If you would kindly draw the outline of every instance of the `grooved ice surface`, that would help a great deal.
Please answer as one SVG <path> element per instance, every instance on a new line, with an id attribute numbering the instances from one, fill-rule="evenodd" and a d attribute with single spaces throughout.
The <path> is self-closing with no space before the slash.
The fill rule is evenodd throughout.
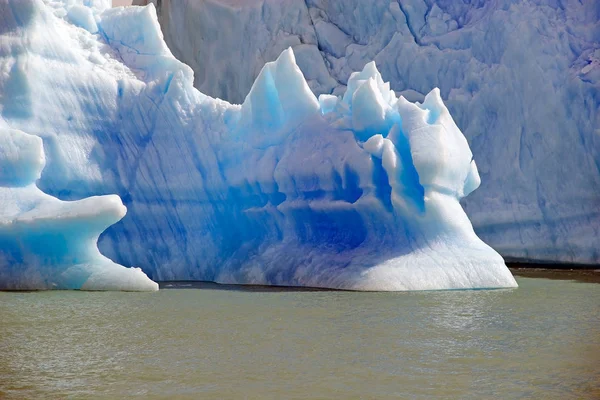
<path id="1" fill-rule="evenodd" d="M 209 280 L 218 282 L 313 286 L 363 290 L 411 290 L 513 287 L 517 285 L 499 254 L 479 240 L 458 201 L 480 185 L 479 174 L 469 146 L 444 105 L 439 90 L 434 89 L 418 104 L 396 96 L 372 62 L 350 77 L 347 91 L 339 96 L 315 97 L 301 72 L 292 49 L 284 50 L 276 61 L 263 67 L 241 106 L 203 95 L 193 87 L 193 70 L 175 59 L 163 41 L 154 6 L 106 9 L 102 3 L 6 0 L 0 3 L 0 114 L 11 129 L 19 129 L 43 138 L 47 164 L 37 185 L 48 194 L 67 200 L 102 194 L 118 193 L 129 210 L 126 216 L 102 235 L 99 246 L 103 253 L 120 264 L 139 266 L 155 280 Z"/>
<path id="2" fill-rule="evenodd" d="M 166 40 L 176 56 L 195 70 L 195 85 L 204 93 L 236 102 L 242 101 L 265 62 L 274 60 L 285 47 L 292 46 L 299 66 L 315 94 L 342 94 L 352 72 L 360 70 L 373 59 L 392 90 L 412 101 L 419 100 L 434 87 L 438 87 L 451 113 L 469 141 L 483 178 L 482 188 L 462 202 L 477 233 L 505 257 L 510 259 L 600 264 L 600 3 L 596 0 L 497 0 L 464 2 L 449 0 L 268 0 L 242 1 L 206 0 L 160 0 L 158 14 Z"/>

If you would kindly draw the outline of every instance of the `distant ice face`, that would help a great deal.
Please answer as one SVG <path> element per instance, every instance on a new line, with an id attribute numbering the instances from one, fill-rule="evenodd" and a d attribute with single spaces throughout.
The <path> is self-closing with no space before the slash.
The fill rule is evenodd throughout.
<path id="1" fill-rule="evenodd" d="M 47 164 L 37 185 L 50 195 L 44 195 L 32 184 L 22 193 L 6 187 L 16 208 L 9 218 L 33 220 L 22 232 L 27 238 L 36 237 L 25 251 L 17 250 L 18 235 L 9 229 L 0 250 L 27 265 L 85 265 L 60 274 L 62 285 L 81 288 L 116 287 L 119 281 L 101 278 L 121 276 L 124 287 L 152 288 L 144 285 L 139 271 L 115 266 L 114 275 L 94 275 L 99 262 L 106 271 L 110 262 L 98 254 L 94 246 L 100 232 L 123 217 L 125 209 L 117 197 L 105 196 L 66 203 L 50 196 L 72 199 L 105 193 L 119 193 L 129 214 L 100 238 L 101 251 L 123 265 L 138 265 L 156 280 L 205 280 L 228 283 L 310 286 L 360 290 L 421 290 L 515 287 L 516 283 L 499 255 L 476 236 L 458 200 L 476 188 L 480 181 L 468 143 L 454 122 L 435 88 L 419 105 L 397 97 L 372 63 L 353 75 L 344 95 L 316 98 L 297 64 L 294 50 L 285 50 L 276 61 L 265 65 L 241 106 L 206 96 L 194 89 L 192 69 L 176 60 L 163 42 L 154 7 L 101 9 L 90 7 L 98 32 L 72 14 L 73 3 L 27 1 L 26 20 L 7 6 L 0 9 L 10 27 L 2 37 L 0 89 L 18 83 L 21 96 L 1 105 L 0 114 L 9 128 L 23 130 L 43 138 Z M 24 210 L 33 193 L 54 206 L 44 209 L 44 229 L 37 206 Z M 9 267 L 2 281 L 18 287 L 15 269 Z M 51 246 L 34 247 L 52 227 Z M 57 231 L 67 239 L 63 247 L 55 247 Z M 35 168 L 37 158 L 23 153 L 22 157 Z M 57 211 L 66 218 L 57 223 Z"/>

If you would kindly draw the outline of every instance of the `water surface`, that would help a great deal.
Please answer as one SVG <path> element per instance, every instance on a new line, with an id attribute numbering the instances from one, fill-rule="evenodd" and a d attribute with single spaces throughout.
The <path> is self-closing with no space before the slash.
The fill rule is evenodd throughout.
<path id="1" fill-rule="evenodd" d="M 353 398 L 478 399 L 482 398 L 589 399 L 600 398 L 600 284 L 526 278 L 518 278 L 519 290 L 382 293 L 318 291 L 224 290 L 208 285 L 201 289 L 165 289 L 155 293 L 40 292 L 22 293 L 0 293 L 0 398 L 117 398 L 121 397 L 210 399 Z"/>

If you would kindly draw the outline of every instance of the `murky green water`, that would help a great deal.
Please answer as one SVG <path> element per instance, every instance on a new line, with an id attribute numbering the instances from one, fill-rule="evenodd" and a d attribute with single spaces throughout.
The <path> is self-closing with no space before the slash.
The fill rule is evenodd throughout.
<path id="1" fill-rule="evenodd" d="M 355 398 L 375 399 L 396 398 L 434 399 L 503 398 L 567 399 L 600 398 L 600 284 L 520 278 L 517 290 L 401 293 L 379 293 L 221 290 L 211 289 L 167 289 L 154 293 L 106 293 L 72 292 L 0 293 L 0 398 L 119 398 L 123 397 L 212 399 Z"/>

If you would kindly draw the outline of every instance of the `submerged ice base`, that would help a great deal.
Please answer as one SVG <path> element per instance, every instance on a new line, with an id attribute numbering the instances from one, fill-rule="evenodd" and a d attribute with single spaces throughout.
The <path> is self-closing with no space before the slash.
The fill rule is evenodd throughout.
<path id="1" fill-rule="evenodd" d="M 344 95 L 314 97 L 289 48 L 274 62 L 264 66 L 242 106 L 203 95 L 193 87 L 193 71 L 175 59 L 163 41 L 153 6 L 111 9 L 100 1 L 88 7 L 70 2 L 9 0 L 0 10 L 4 30 L 0 50 L 0 89 L 8 101 L 0 102 L 0 114 L 9 126 L 42 137 L 48 161 L 38 185 L 44 192 L 66 200 L 117 192 L 127 207 L 129 214 L 100 237 L 101 252 L 123 265 L 138 265 L 154 280 L 204 280 L 225 283 L 327 287 L 360 290 L 420 290 L 515 287 L 516 283 L 498 254 L 477 237 L 458 200 L 479 187 L 480 179 L 470 148 L 435 89 L 419 104 L 396 96 L 371 62 L 351 77 Z M 12 252 L 11 247 L 2 246 L 0 252 Z"/>

